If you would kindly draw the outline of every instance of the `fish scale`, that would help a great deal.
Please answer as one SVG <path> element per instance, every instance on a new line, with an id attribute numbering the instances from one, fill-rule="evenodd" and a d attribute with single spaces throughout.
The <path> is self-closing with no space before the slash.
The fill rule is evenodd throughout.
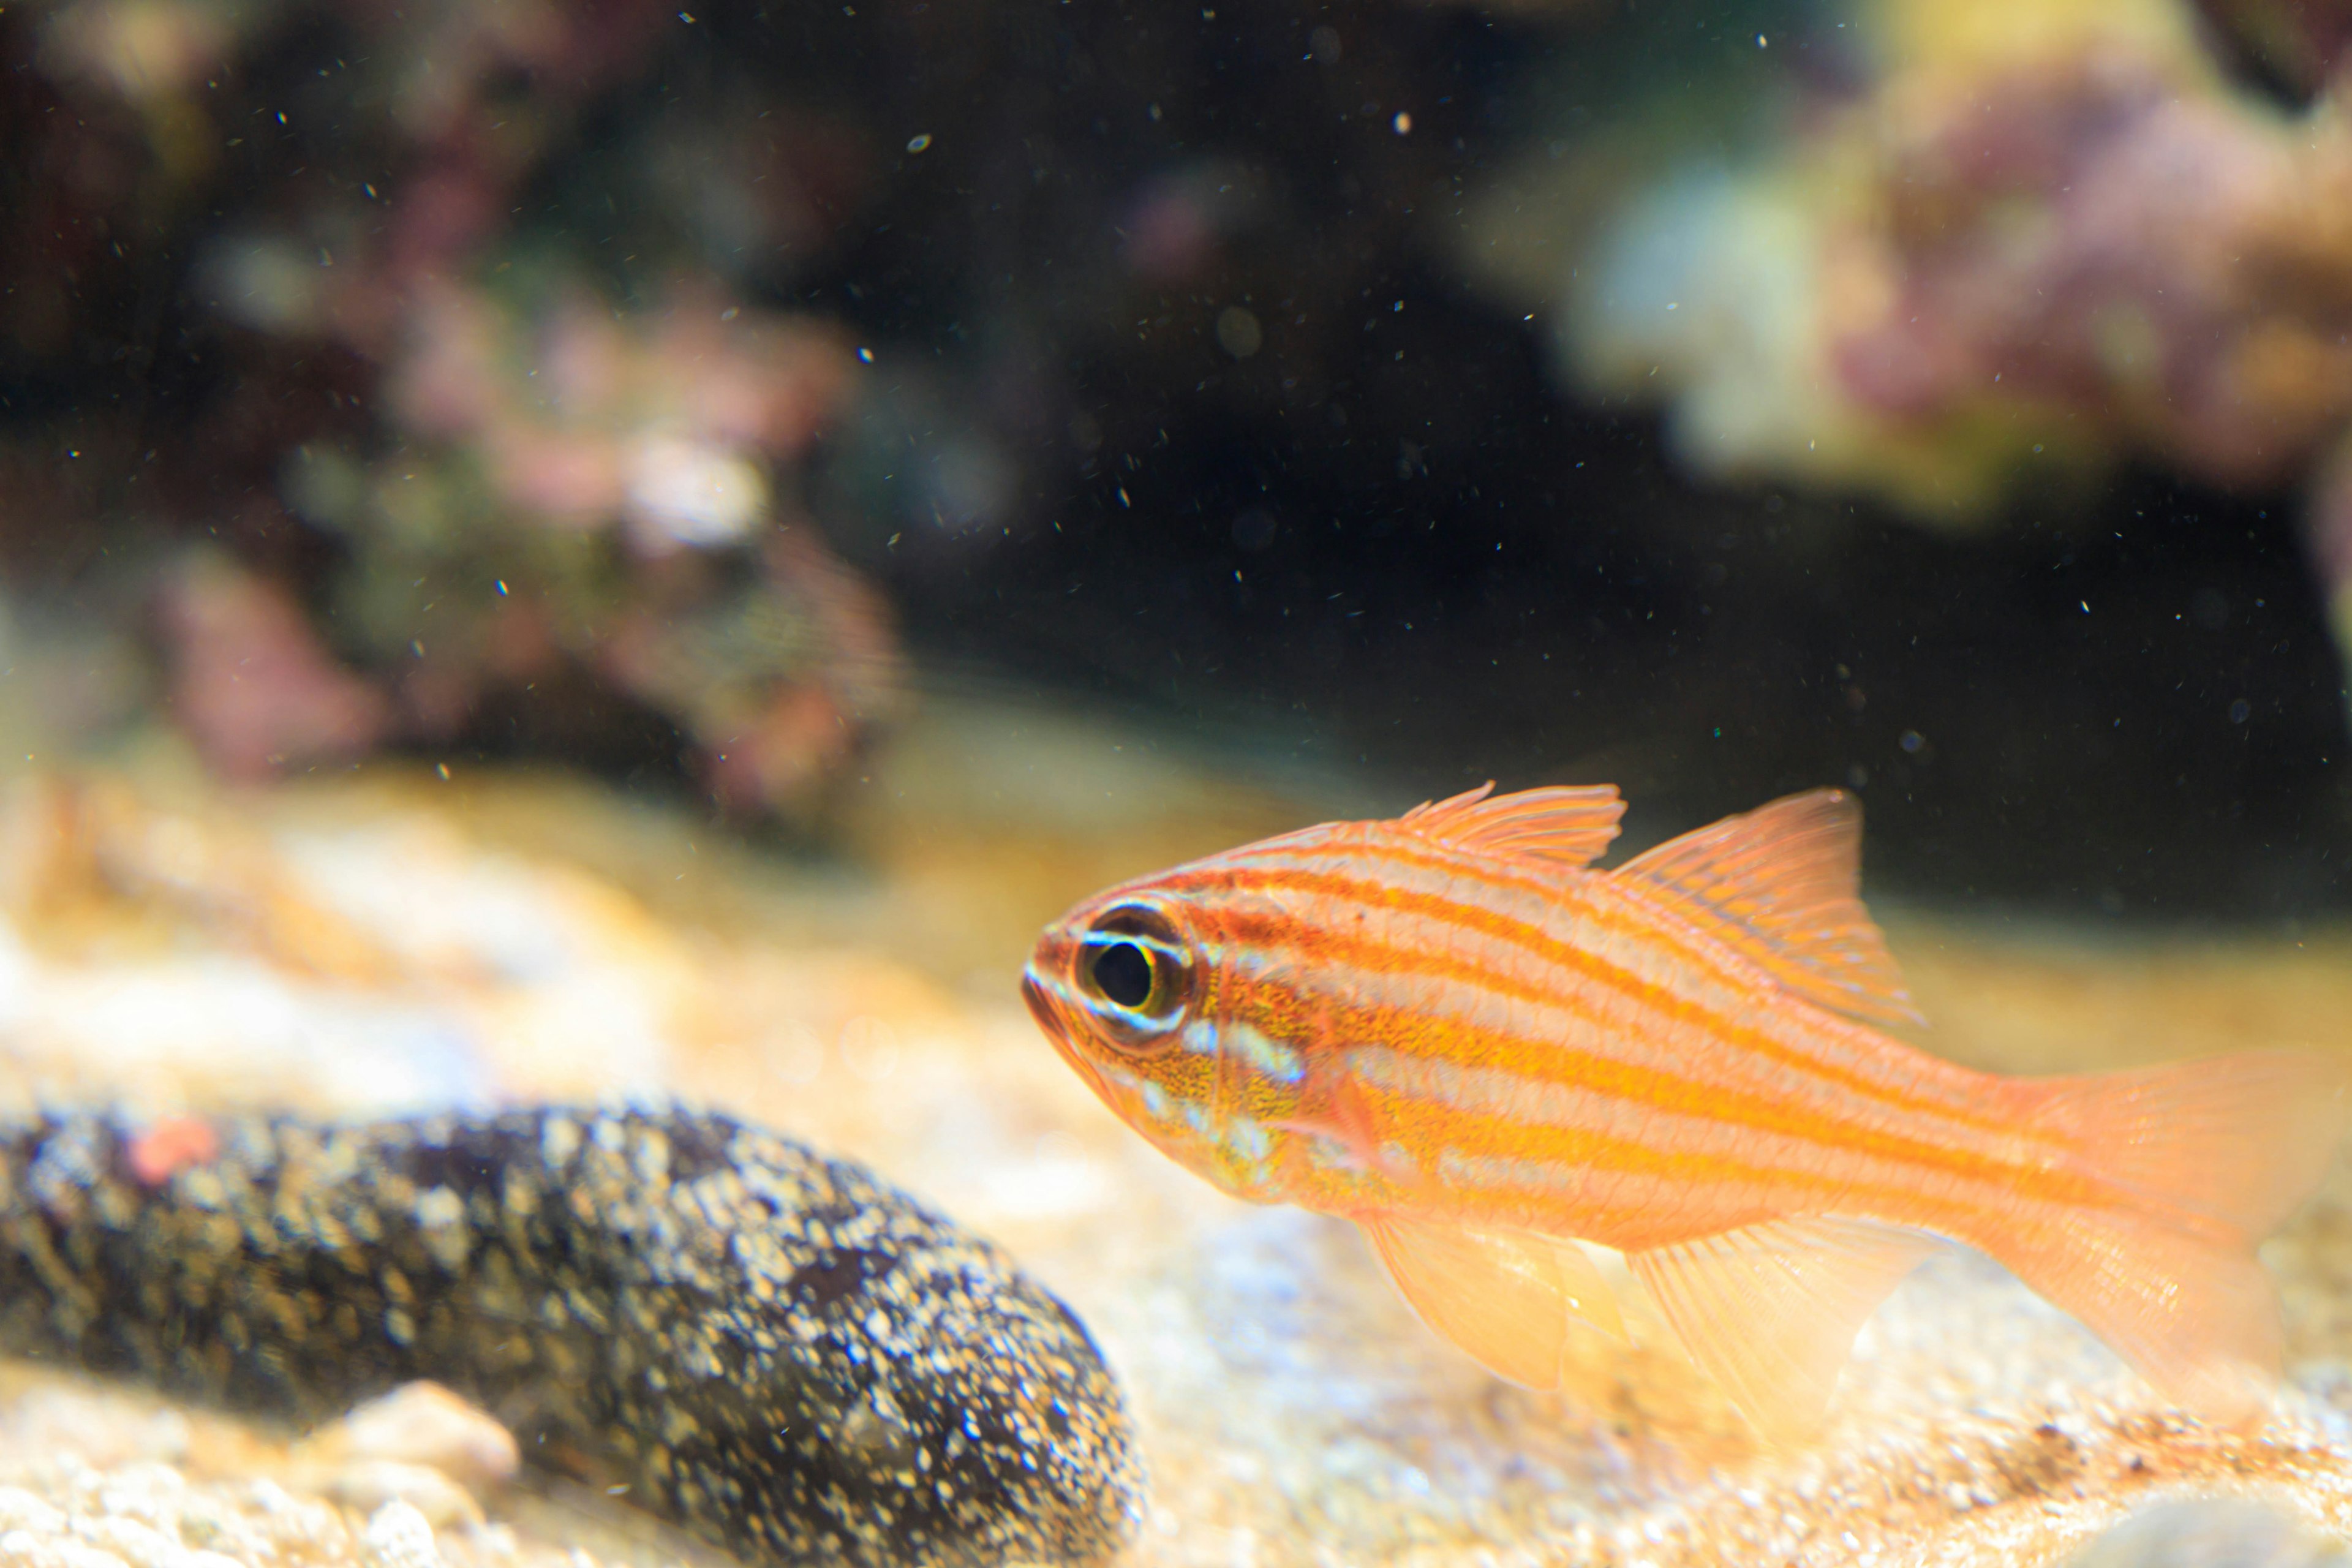
<path id="1" fill-rule="evenodd" d="M 1589 868 L 1614 835 L 1622 803 L 1607 785 L 1490 795 L 1491 785 L 1387 821 L 1323 824 L 1123 884 L 1084 901 L 1044 932 L 1024 976 L 1024 995 L 1048 1038 L 1117 1112 L 1164 1152 L 1241 1198 L 1297 1204 L 1354 1220 L 1424 1321 L 1500 1373 L 1551 1387 L 1568 1323 L 1619 1324 L 1608 1290 L 1573 1241 L 1615 1247 L 1691 1352 L 1769 1439 L 1796 1440 L 1817 1425 L 1860 1321 L 1943 1237 L 1979 1246 L 2107 1339 L 2168 1397 L 2218 1420 L 2257 1419 L 2279 1358 L 2276 1299 L 2252 1246 L 2315 1185 L 2352 1115 L 2343 1058 L 2290 1049 L 2101 1077 L 2022 1081 L 1945 1063 L 1880 1027 L 1917 1016 L 1858 894 L 1860 809 L 1843 791 L 1801 794 L 1674 839 L 1608 872 Z"/>

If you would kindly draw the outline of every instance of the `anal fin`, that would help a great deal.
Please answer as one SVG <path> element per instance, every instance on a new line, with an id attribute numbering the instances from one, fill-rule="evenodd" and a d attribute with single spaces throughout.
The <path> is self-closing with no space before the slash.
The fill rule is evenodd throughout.
<path id="1" fill-rule="evenodd" d="M 1769 1441 L 1786 1444 L 1801 1440 L 1818 1429 L 1859 1327 L 1898 1281 L 1942 1243 L 1919 1232 L 1864 1220 L 1801 1215 L 1776 1220 L 1629 1255 L 1626 1261 L 1696 1362 Z"/>
<path id="2" fill-rule="evenodd" d="M 1571 1241 L 1520 1231 L 1473 1230 L 1381 1215 L 1358 1220 L 1400 1291 L 1432 1330 L 1504 1378 L 1536 1389 L 1559 1386 L 1562 1351 L 1574 1319 L 1622 1341 L 1628 1337 L 1612 1291 L 1591 1259 Z"/>

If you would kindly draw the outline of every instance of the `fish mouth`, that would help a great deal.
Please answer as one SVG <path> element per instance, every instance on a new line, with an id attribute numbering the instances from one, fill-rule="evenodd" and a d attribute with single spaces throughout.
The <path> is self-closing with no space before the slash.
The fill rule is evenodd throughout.
<path id="1" fill-rule="evenodd" d="M 1040 1030 L 1059 1055 L 1098 1095 L 1107 1098 L 1108 1091 L 1096 1065 L 1077 1045 L 1075 1032 L 1069 1026 L 1062 1008 L 1036 977 L 1034 966 L 1025 969 L 1021 979 L 1021 990 L 1024 1001 Z"/>
<path id="2" fill-rule="evenodd" d="M 1074 1047 L 1073 1032 L 1062 1008 L 1035 973 L 1034 966 L 1025 969 L 1021 979 L 1021 989 L 1024 1001 L 1041 1032 L 1064 1058 L 1082 1071 L 1087 1070 L 1083 1057 Z"/>
<path id="3" fill-rule="evenodd" d="M 1024 1001 L 1041 1031 L 1058 1043 L 1060 1025 L 1057 1010 L 1031 971 L 1025 969 L 1019 982 Z"/>

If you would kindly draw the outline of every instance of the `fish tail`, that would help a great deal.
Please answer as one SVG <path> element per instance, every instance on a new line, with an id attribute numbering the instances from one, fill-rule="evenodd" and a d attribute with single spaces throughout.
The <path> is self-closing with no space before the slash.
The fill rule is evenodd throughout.
<path id="1" fill-rule="evenodd" d="M 2284 1048 L 2108 1074 L 2018 1081 L 2010 1087 L 2028 1132 L 2073 1151 L 2070 1175 L 2090 1177 L 2096 1197 L 2027 1198 L 1975 1240 L 2039 1293 L 2079 1319 L 2168 1397 L 2221 1423 L 2242 1424 L 2260 1416 L 2280 1368 L 2281 1333 L 2277 1294 L 2253 1247 L 2318 1186 L 2352 1119 L 2352 1060 L 2323 1053 Z"/>

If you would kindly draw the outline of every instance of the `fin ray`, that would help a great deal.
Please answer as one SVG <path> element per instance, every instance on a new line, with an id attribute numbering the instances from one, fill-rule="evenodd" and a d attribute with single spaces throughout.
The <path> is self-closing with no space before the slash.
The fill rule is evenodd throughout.
<path id="1" fill-rule="evenodd" d="M 1860 808 L 1849 793 L 1820 789 L 1785 798 L 1662 843 L 1620 867 L 1613 875 L 1643 886 L 1654 900 L 1760 965 L 1784 988 L 1825 1007 L 1872 1022 L 1922 1024 L 1894 961 L 1859 898 Z"/>
<path id="2" fill-rule="evenodd" d="M 1431 1329 L 1500 1376 L 1538 1390 L 1559 1386 L 1562 1352 L 1573 1318 L 1623 1342 L 1628 1337 L 1612 1294 L 1594 1264 L 1570 1241 L 1525 1232 L 1464 1229 L 1388 1215 L 1360 1217 L 1360 1224 L 1399 1290 Z"/>
<path id="3" fill-rule="evenodd" d="M 2249 1246 L 2214 1242 L 2128 1212 L 2067 1210 L 2045 1224 L 2014 1228 L 1987 1250 L 2034 1291 L 2080 1321 L 2166 1397 L 2223 1425 L 2239 1425 L 2260 1416 L 2281 1367 L 2282 1329 L 2277 1289 Z"/>
<path id="4" fill-rule="evenodd" d="M 1605 850 L 1617 836 L 1624 804 L 1613 785 L 1544 786 L 1494 797 L 1492 782 L 1444 800 L 1415 806 L 1398 819 L 1421 832 L 1465 847 L 1537 857 L 1574 868 L 1583 868 Z"/>
<path id="5" fill-rule="evenodd" d="M 1817 1430 L 1859 1327 L 1902 1277 L 1941 1244 L 1924 1233 L 1868 1221 L 1824 1216 L 1786 1217 L 1628 1255 L 1627 1262 L 1693 1357 L 1767 1439 L 1780 1444 L 1799 1441 Z"/>

